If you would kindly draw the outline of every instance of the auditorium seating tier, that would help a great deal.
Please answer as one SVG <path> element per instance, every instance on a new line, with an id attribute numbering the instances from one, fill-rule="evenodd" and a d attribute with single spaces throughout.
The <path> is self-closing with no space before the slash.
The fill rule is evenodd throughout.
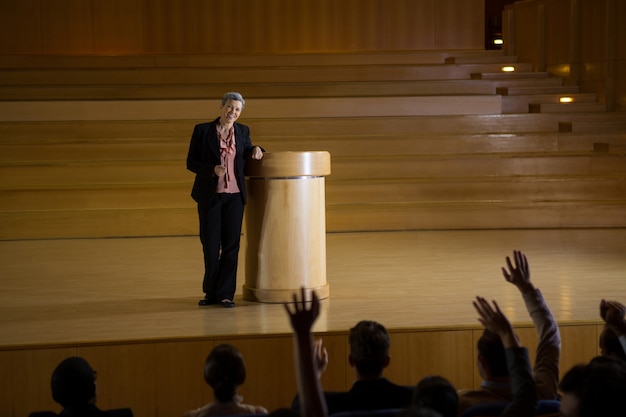
<path id="1" fill-rule="evenodd" d="M 194 125 L 217 116 L 221 94 L 230 90 L 240 90 L 249 101 L 240 121 L 251 126 L 253 141 L 271 152 L 327 150 L 332 154 L 332 174 L 326 178 L 327 232 L 384 230 L 615 227 L 626 227 L 626 118 L 623 113 L 609 113 L 595 95 L 564 85 L 562 79 L 494 51 L 408 51 L 395 53 L 227 55 L 213 57 L 200 55 L 0 57 L 0 239 L 33 239 L 90 237 L 192 235 L 198 233 L 195 206 L 189 195 L 194 176 L 184 168 L 188 143 Z M 515 73 L 501 73 L 501 66 L 515 65 Z M 573 97 L 574 103 L 559 103 L 561 95 Z"/>

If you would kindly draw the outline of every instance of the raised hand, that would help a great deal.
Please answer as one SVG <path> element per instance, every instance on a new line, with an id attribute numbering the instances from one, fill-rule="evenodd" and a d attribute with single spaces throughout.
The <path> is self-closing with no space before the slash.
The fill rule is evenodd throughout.
<path id="1" fill-rule="evenodd" d="M 530 279 L 530 272 L 526 255 L 520 251 L 513 251 L 514 265 L 512 264 L 511 259 L 507 256 L 506 258 L 507 268 L 502 267 L 502 272 L 505 279 L 517 287 L 522 292 L 533 289 L 534 287 Z"/>
<path id="2" fill-rule="evenodd" d="M 475 301 L 473 301 L 473 305 L 479 315 L 478 319 L 485 328 L 490 331 L 499 335 L 505 347 L 518 347 L 520 344 L 507 317 L 501 311 L 497 303 L 493 300 L 493 308 L 485 298 L 477 296 Z"/>
<path id="3" fill-rule="evenodd" d="M 318 378 L 321 378 L 321 376 L 327 367 L 329 360 L 328 353 L 326 349 L 323 345 L 322 339 L 317 339 L 314 344 L 314 354 Z"/>
<path id="4" fill-rule="evenodd" d="M 320 301 L 315 291 L 311 291 L 311 300 L 306 302 L 306 291 L 303 286 L 300 291 L 300 300 L 295 292 L 293 296 L 293 303 L 285 303 L 284 307 L 289 317 L 294 332 L 296 368 L 300 407 L 302 417 L 328 417 L 328 412 L 319 377 L 320 369 L 320 361 L 324 361 L 326 351 L 322 347 L 321 343 L 313 341 L 311 330 L 319 315 L 320 309 Z"/>
<path id="5" fill-rule="evenodd" d="M 625 320 L 626 314 L 626 306 L 616 301 L 609 301 L 602 299 L 600 305 L 600 315 L 608 326 L 619 335 L 626 334 L 626 324 Z"/>
<path id="6" fill-rule="evenodd" d="M 313 290 L 311 293 L 311 298 L 310 302 L 306 301 L 306 291 L 304 287 L 302 287 L 300 293 L 301 293 L 299 301 L 296 293 L 293 294 L 293 303 L 285 303 L 284 307 L 290 319 L 291 326 L 295 333 L 300 335 L 310 333 L 313 326 L 319 315 L 320 307 L 320 303 L 317 295 Z M 293 309 L 291 309 L 290 305 L 293 305 Z"/>

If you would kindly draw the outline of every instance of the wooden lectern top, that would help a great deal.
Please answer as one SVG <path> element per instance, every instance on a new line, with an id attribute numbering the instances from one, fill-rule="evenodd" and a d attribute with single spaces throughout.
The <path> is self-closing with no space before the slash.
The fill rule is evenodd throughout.
<path id="1" fill-rule="evenodd" d="M 315 176 L 326 176 L 331 174 L 330 152 L 324 151 L 305 151 L 301 152 L 290 151 L 286 152 L 265 152 L 262 160 L 254 160 L 250 158 L 246 161 L 246 165 L 245 176 L 253 178 L 268 178 L 277 177 L 281 178 L 290 177 Z"/>

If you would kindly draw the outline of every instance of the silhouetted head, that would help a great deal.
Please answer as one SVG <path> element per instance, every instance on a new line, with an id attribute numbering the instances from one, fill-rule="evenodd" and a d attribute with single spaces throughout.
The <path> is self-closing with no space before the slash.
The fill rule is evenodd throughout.
<path id="1" fill-rule="evenodd" d="M 237 392 L 237 388 L 245 382 L 246 376 L 245 366 L 242 355 L 234 346 L 227 344 L 222 344 L 215 347 L 211 352 L 205 361 L 204 376 L 207 383 L 213 388 L 215 397 L 220 402 L 227 402 L 232 400 L 235 396 Z"/>
<path id="2" fill-rule="evenodd" d="M 350 351 L 349 361 L 357 370 L 361 377 L 367 378 L 380 376 L 383 370 L 389 363 L 389 356 L 390 338 L 384 326 L 374 321 L 360 321 L 356 326 L 350 329 L 349 339 Z"/>
<path id="3" fill-rule="evenodd" d="M 562 417 L 593 417 L 597 416 L 610 417 L 626 416 L 626 365 L 622 360 L 603 356 L 595 358 L 587 365 L 577 365 L 570 369 L 563 377 L 559 385 L 562 395 L 560 410 Z"/>
<path id="4" fill-rule="evenodd" d="M 599 345 L 601 352 L 602 356 L 609 356 L 618 358 L 626 361 L 626 354 L 620 342 L 617 334 L 613 330 L 606 326 L 605 326 L 599 338 Z"/>
<path id="5" fill-rule="evenodd" d="M 478 357 L 481 375 L 486 380 L 497 378 L 508 377 L 509 375 L 506 359 L 504 346 L 499 336 L 495 333 L 485 329 L 482 334 L 477 343 Z"/>
<path id="6" fill-rule="evenodd" d="M 54 370 L 51 379 L 51 386 L 52 396 L 55 402 L 66 408 L 86 405 L 95 402 L 96 396 L 96 376 L 95 372 L 86 360 L 81 357 L 69 357 L 61 362 Z"/>
<path id="7" fill-rule="evenodd" d="M 458 396 L 456 388 L 446 379 L 440 376 L 427 376 L 418 382 L 413 393 L 412 401 L 412 405 L 419 409 L 425 408 L 433 410 L 437 412 L 443 417 L 456 417 L 458 413 Z"/>

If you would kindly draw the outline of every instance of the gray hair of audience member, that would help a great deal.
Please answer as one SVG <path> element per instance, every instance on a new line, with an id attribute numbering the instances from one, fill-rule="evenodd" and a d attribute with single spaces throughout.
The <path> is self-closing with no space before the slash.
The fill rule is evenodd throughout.
<path id="1" fill-rule="evenodd" d="M 237 101 L 241 102 L 242 106 L 242 110 L 245 106 L 245 101 L 242 95 L 238 92 L 228 92 L 223 95 L 221 102 L 222 107 L 223 106 L 230 100 Z"/>
<path id="2" fill-rule="evenodd" d="M 383 325 L 374 321 L 360 321 L 357 325 L 350 329 L 349 337 L 350 355 L 355 366 L 360 374 L 367 377 L 376 376 L 380 374 L 388 363 L 390 343 L 390 339 L 387 331 Z"/>
<path id="3" fill-rule="evenodd" d="M 95 372 L 86 360 L 81 357 L 69 357 L 61 362 L 55 369 L 52 374 L 51 381 L 51 390 L 54 401 L 66 408 L 70 407 L 86 405 L 95 402 L 96 394 Z"/>
<path id="4" fill-rule="evenodd" d="M 213 389 L 215 397 L 219 402 L 225 402 L 232 401 L 237 393 L 237 388 L 245 382 L 246 376 L 245 365 L 241 354 L 234 346 L 227 344 L 222 344 L 215 347 L 208 356 L 205 362 L 204 373 L 205 380 Z"/>

